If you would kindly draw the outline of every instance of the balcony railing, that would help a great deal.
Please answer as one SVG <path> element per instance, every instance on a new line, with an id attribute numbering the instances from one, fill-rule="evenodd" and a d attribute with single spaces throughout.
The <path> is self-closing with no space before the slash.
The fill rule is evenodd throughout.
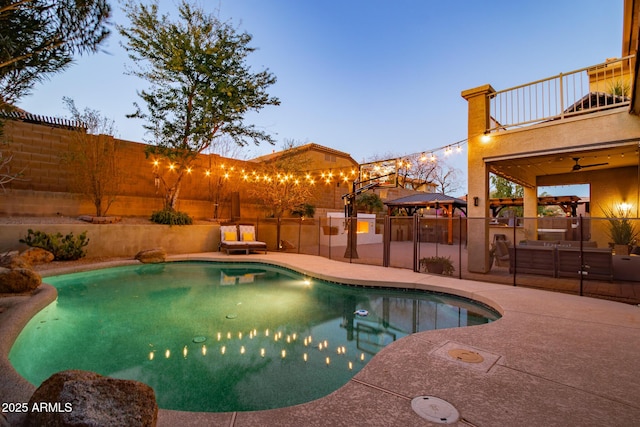
<path id="1" fill-rule="evenodd" d="M 635 56 L 631 55 L 620 59 L 608 60 L 607 62 L 547 78 L 490 94 L 490 121 L 489 131 L 506 130 L 574 116 L 587 113 L 629 105 L 632 85 Z"/>

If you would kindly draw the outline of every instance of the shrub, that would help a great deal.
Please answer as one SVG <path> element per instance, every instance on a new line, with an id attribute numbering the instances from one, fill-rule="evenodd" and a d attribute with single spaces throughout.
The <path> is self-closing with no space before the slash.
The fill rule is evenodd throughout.
<path id="1" fill-rule="evenodd" d="M 299 205 L 290 212 L 294 216 L 300 217 L 313 218 L 315 214 L 315 206 L 312 205 L 307 203 L 304 203 Z"/>
<path id="2" fill-rule="evenodd" d="M 191 217 L 186 213 L 168 209 L 164 209 L 162 210 L 153 212 L 151 216 L 151 221 L 159 224 L 174 225 L 191 225 L 193 222 Z"/>
<path id="3" fill-rule="evenodd" d="M 26 244 L 31 247 L 37 247 L 51 252 L 54 256 L 54 260 L 76 260 L 83 257 L 87 254 L 82 248 L 88 245 L 89 240 L 86 236 L 86 231 L 82 232 L 79 236 L 75 237 L 70 233 L 64 236 L 59 232 L 55 234 L 50 234 L 45 232 L 28 229 L 28 234 L 24 239 L 20 239 L 20 242 Z"/>
<path id="4" fill-rule="evenodd" d="M 450 257 L 436 256 L 421 258 L 419 261 L 420 266 L 424 268 L 427 271 L 433 273 L 447 275 L 451 276 L 455 270 L 453 263 Z"/>

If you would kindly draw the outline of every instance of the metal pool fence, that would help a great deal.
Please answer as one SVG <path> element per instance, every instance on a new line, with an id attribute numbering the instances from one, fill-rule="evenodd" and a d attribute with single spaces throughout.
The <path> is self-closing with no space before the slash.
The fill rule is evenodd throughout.
<path id="1" fill-rule="evenodd" d="M 626 232 L 640 241 L 640 218 L 548 217 L 523 218 L 519 217 L 506 218 L 424 217 L 416 215 L 411 217 L 385 216 L 357 218 L 356 239 L 349 239 L 350 218 L 235 219 L 235 223 L 256 225 L 258 239 L 267 243 L 269 250 L 321 256 L 337 261 L 409 269 L 426 273 L 425 266 L 420 260 L 431 257 L 449 258 L 454 269 L 452 276 L 459 279 L 467 279 L 538 288 L 609 299 L 631 303 L 640 303 L 640 250 L 636 249 L 637 240 L 627 244 L 614 244 L 612 233 Z"/>

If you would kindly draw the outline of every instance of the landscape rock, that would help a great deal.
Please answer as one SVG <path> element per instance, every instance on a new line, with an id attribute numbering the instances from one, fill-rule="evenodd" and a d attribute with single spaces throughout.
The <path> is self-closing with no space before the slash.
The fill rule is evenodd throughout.
<path id="1" fill-rule="evenodd" d="M 95 224 L 110 224 L 117 223 L 121 221 L 121 217 L 113 216 L 103 216 L 99 217 L 97 216 L 83 215 L 78 217 L 78 219 L 87 222 Z"/>
<path id="2" fill-rule="evenodd" d="M 0 267 L 4 267 L 9 269 L 24 268 L 29 268 L 30 264 L 24 258 L 20 256 L 19 252 L 15 251 L 14 252 L 0 256 Z"/>
<path id="3" fill-rule="evenodd" d="M 157 422 L 158 408 L 153 389 L 147 385 L 138 381 L 109 378 L 89 371 L 67 370 L 55 374 L 43 382 L 34 393 L 29 402 L 29 412 L 25 421 L 25 426 L 155 426 Z M 41 407 L 49 410 L 38 411 Z"/>
<path id="4" fill-rule="evenodd" d="M 52 262 L 54 259 L 54 254 L 44 249 L 35 247 L 31 247 L 20 253 L 19 257 L 23 258 L 26 262 L 33 266 Z"/>
<path id="5" fill-rule="evenodd" d="M 154 248 L 156 249 L 145 250 L 141 251 L 136 254 L 135 259 L 143 263 L 160 263 L 165 262 L 167 254 L 163 248 Z"/>
<path id="6" fill-rule="evenodd" d="M 28 268 L 17 268 L 11 269 L 3 267 L 0 267 L 0 293 L 20 293 L 33 291 L 42 283 L 42 279 L 40 275 L 34 271 Z"/>

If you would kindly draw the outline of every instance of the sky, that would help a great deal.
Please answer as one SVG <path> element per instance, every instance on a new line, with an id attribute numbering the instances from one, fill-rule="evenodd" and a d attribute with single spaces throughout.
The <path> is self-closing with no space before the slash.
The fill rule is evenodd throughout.
<path id="1" fill-rule="evenodd" d="M 274 136 L 276 145 L 249 146 L 241 157 L 251 158 L 282 149 L 285 140 L 312 142 L 348 153 L 358 162 L 431 151 L 465 139 L 467 135 L 467 103 L 460 95 L 462 91 L 486 84 L 500 90 L 603 62 L 608 58 L 621 56 L 623 0 L 455 0 L 201 0 L 197 5 L 253 36 L 251 45 L 257 49 L 247 60 L 254 73 L 267 69 L 278 78 L 268 91 L 282 103 L 248 115 L 246 120 Z M 146 87 L 146 82 L 125 73 L 133 66 L 121 44 L 122 40 L 115 29 L 101 52 L 80 58 L 67 70 L 37 85 L 32 94 L 19 101 L 18 106 L 34 114 L 59 117 L 69 117 L 61 98 L 71 97 L 79 109 L 92 108 L 115 121 L 118 138 L 142 143 L 146 137 L 140 120 L 124 117 L 134 111 L 133 103 L 141 101 L 136 92 Z M 460 170 L 461 187 L 456 195 L 466 193 L 466 150 L 447 158 L 446 165 Z M 176 18 L 176 1 L 160 0 L 161 8 Z M 115 24 L 128 25 L 118 4 L 113 2 Z"/>

